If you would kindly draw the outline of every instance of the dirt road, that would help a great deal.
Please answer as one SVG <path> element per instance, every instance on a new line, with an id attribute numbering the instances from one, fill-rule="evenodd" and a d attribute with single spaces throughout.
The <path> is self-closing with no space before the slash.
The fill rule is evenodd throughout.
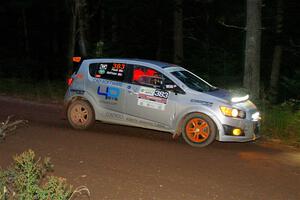
<path id="1" fill-rule="evenodd" d="M 209 199 L 232 200 L 240 199 L 245 200 L 251 199 L 276 200 L 300 200 L 300 152 L 292 149 L 272 148 L 268 145 L 262 145 L 258 143 L 224 143 L 216 142 L 205 148 L 194 148 L 187 145 L 181 140 L 172 140 L 170 135 L 164 133 L 136 128 L 98 123 L 91 131 L 78 131 L 70 129 L 66 121 L 61 119 L 61 109 L 60 105 L 42 104 L 0 96 L 0 121 L 4 120 L 8 115 L 13 114 L 18 118 L 27 119 L 31 122 L 29 127 L 18 130 L 16 134 L 7 138 L 5 142 L 0 143 L 0 166 L 5 167 L 12 161 L 12 156 L 31 148 L 40 156 L 50 156 L 55 166 L 55 175 L 67 178 L 68 182 L 75 186 L 85 185 L 91 190 L 91 199 L 95 200 L 106 199 L 149 199 L 176 200 L 183 199 L 194 200 Z"/>

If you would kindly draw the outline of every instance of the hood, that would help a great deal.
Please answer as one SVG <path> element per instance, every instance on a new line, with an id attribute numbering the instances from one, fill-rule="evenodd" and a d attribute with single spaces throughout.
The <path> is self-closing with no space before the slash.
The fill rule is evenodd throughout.
<path id="1" fill-rule="evenodd" d="M 212 91 L 206 92 L 205 93 L 212 96 L 220 98 L 226 100 L 230 102 L 232 97 L 231 93 L 228 91 L 223 89 L 219 89 L 219 88 L 217 89 Z"/>
<path id="2" fill-rule="evenodd" d="M 238 103 L 246 101 L 249 99 L 249 95 L 248 95 L 244 92 L 240 90 L 232 90 L 230 91 L 222 89 L 217 88 L 217 89 L 212 91 L 206 92 L 206 94 L 219 98 L 220 98 L 229 102 L 234 103 Z"/>

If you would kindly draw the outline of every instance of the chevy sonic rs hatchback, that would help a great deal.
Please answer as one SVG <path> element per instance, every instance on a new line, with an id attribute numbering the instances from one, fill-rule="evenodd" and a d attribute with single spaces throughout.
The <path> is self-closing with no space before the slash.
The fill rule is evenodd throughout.
<path id="1" fill-rule="evenodd" d="M 78 62 L 78 67 L 68 81 L 69 87 L 65 96 L 65 103 L 67 119 L 72 127 L 76 129 L 86 129 L 92 126 L 96 120 L 104 122 L 133 126 L 157 130 L 172 133 L 174 138 L 182 134 L 185 141 L 192 146 L 201 147 L 207 146 L 215 140 L 222 141 L 230 141 L 241 142 L 255 140 L 259 131 L 260 115 L 255 105 L 249 100 L 249 96 L 234 96 L 227 91 L 213 86 L 188 70 L 176 65 L 162 62 L 136 59 L 83 59 L 76 57 L 72 60 Z"/>

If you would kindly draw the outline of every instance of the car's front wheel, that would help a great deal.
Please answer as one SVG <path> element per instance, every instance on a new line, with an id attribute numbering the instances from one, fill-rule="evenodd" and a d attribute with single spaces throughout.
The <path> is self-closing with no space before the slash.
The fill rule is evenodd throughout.
<path id="1" fill-rule="evenodd" d="M 70 104 L 67 111 L 67 117 L 70 124 L 73 128 L 78 129 L 87 129 L 91 127 L 95 122 L 95 115 L 93 109 L 89 103 L 85 101 L 81 100 L 76 100 Z"/>
<path id="2" fill-rule="evenodd" d="M 196 147 L 202 147 L 206 146 L 210 144 L 215 140 L 216 136 L 217 129 L 214 123 L 211 118 L 206 115 L 199 113 L 193 113 L 186 117 L 183 122 L 183 126 L 182 135 L 185 141 L 189 144 Z"/>

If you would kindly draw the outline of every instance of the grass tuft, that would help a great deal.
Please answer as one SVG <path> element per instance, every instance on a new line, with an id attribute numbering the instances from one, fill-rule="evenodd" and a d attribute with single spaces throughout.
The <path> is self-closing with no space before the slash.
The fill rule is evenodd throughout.
<path id="1" fill-rule="evenodd" d="M 0 79 L 0 94 L 3 95 L 15 96 L 33 100 L 42 101 L 46 101 L 44 100 L 51 101 L 62 101 L 66 90 L 66 84 L 62 81 L 38 81 L 36 82 L 28 80 L 12 79 Z"/>
<path id="2" fill-rule="evenodd" d="M 262 123 L 262 134 L 268 138 L 279 139 L 285 143 L 292 145 L 299 146 L 300 142 L 300 118 L 299 101 L 292 100 L 282 103 L 284 104 L 274 106 L 268 105 L 270 106 L 265 107 L 263 114 Z"/>

